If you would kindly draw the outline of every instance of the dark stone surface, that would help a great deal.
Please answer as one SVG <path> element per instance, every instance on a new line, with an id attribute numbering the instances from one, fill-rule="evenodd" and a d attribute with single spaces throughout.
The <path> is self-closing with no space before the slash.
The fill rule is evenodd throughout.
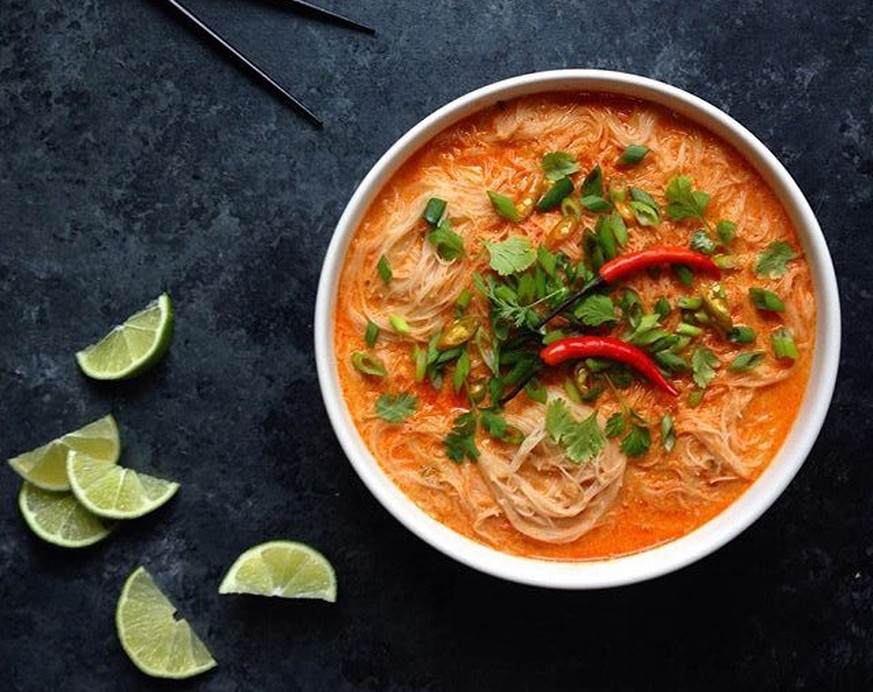
<path id="1" fill-rule="evenodd" d="M 871 395 L 871 281 L 873 35 L 869 2 L 658 2 L 592 3 L 551 0 L 322 2 L 375 23 L 375 39 L 287 13 L 276 3 L 217 0 L 189 2 L 323 115 L 327 126 L 319 133 L 188 32 L 154 0 L 3 0 L 0 20 L 0 457 L 10 456 L 111 410 L 121 423 L 130 465 L 180 480 L 183 490 L 169 506 L 91 550 L 66 554 L 31 537 L 16 509 L 17 478 L 6 469 L 0 483 L 0 667 L 3 690 L 166 689 L 250 690 L 657 689 L 869 689 L 873 680 Z M 651 583 L 599 593 L 554 593 L 500 582 L 461 567 L 414 538 L 384 512 L 353 474 L 332 433 L 318 393 L 311 342 L 312 312 L 320 263 L 340 211 L 365 172 L 397 137 L 432 109 L 473 88 L 517 73 L 571 66 L 607 67 L 652 76 L 688 89 L 728 111 L 755 132 L 785 163 L 817 211 L 837 266 L 845 312 L 843 370 L 827 424 L 804 470 L 773 508 L 737 541 L 691 568 Z M 115 640 L 113 608 L 124 577 L 140 562 L 147 565 L 211 648 L 221 667 L 201 679 L 177 685 L 152 684 L 134 669 Z M 279 535 L 312 542 L 333 559 L 340 576 L 340 602 L 334 607 L 221 597 L 215 592 L 222 573 L 241 549 Z M 149 376 L 122 386 L 96 386 L 79 376 L 71 354 L 166 287 L 176 297 L 177 338 L 169 357 Z"/>

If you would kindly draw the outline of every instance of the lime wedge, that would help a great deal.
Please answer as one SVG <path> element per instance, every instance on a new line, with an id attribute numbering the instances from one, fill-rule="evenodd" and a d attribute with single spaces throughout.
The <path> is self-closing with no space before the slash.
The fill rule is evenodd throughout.
<path id="1" fill-rule="evenodd" d="M 116 625 L 119 639 L 123 648 L 132 661 L 142 672 L 154 677 L 180 679 L 195 676 L 217 666 L 216 662 L 204 645 L 184 619 L 175 619 L 176 608 L 159 589 L 145 568 L 139 567 L 126 580 L 116 608 Z"/>
<path id="2" fill-rule="evenodd" d="M 167 502 L 178 490 L 180 484 L 139 473 L 127 468 L 99 461 L 72 451 L 67 458 L 67 474 L 70 481 L 72 491 L 78 501 L 89 511 L 101 517 L 116 519 L 130 519 L 140 517 L 153 511 Z"/>
<path id="3" fill-rule="evenodd" d="M 168 349 L 172 338 L 173 326 L 173 311 L 169 295 L 164 293 L 142 310 L 114 329 L 101 340 L 76 354 L 76 358 L 80 368 L 89 377 L 100 380 L 121 380 L 136 376 L 156 363 Z"/>
<path id="4" fill-rule="evenodd" d="M 56 491 L 65 491 L 70 489 L 66 468 L 66 461 L 69 450 L 80 452 L 98 461 L 113 464 L 117 462 L 120 451 L 119 431 L 116 422 L 110 414 L 73 432 L 67 434 L 36 449 L 9 460 L 10 466 L 26 481 L 42 489 Z"/>
<path id="5" fill-rule="evenodd" d="M 33 532 L 42 539 L 54 545 L 66 548 L 78 548 L 88 546 L 98 542 L 110 534 L 114 527 L 113 522 L 107 522 L 88 512 L 75 498 L 71 493 L 46 491 L 24 481 L 18 497 L 19 507 L 23 518 Z"/>
<path id="6" fill-rule="evenodd" d="M 274 541 L 262 544 L 249 549 L 237 558 L 224 578 L 219 588 L 221 594 L 238 593 L 289 598 L 319 599 L 335 603 L 337 587 L 334 569 L 323 555 L 308 545 L 286 541 Z"/>

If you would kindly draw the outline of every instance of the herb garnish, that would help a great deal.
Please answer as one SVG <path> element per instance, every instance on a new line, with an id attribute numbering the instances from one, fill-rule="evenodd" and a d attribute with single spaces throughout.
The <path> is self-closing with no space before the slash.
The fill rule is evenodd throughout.
<path id="1" fill-rule="evenodd" d="M 372 348 L 376 343 L 378 339 L 380 330 L 377 324 L 371 320 L 368 320 L 365 332 L 365 341 L 368 347 Z"/>
<path id="2" fill-rule="evenodd" d="M 560 151 L 545 154 L 541 160 L 541 164 L 546 176 L 550 181 L 555 182 L 563 178 L 571 175 L 579 171 L 580 167 L 574 156 L 566 152 Z"/>
<path id="3" fill-rule="evenodd" d="M 563 399 L 556 399 L 549 405 L 546 415 L 546 430 L 554 442 L 562 445 L 569 459 L 578 464 L 591 460 L 602 450 L 605 442 L 597 422 L 597 415 L 596 410 L 587 418 L 580 422 L 576 422 Z"/>
<path id="4" fill-rule="evenodd" d="M 400 423 L 413 414 L 417 405 L 417 397 L 408 393 L 402 393 L 395 395 L 388 393 L 384 393 L 378 399 L 376 405 L 376 412 L 379 417 L 388 422 L 395 424 Z"/>
<path id="5" fill-rule="evenodd" d="M 792 260 L 798 258 L 797 254 L 790 244 L 784 241 L 775 241 L 768 246 L 766 250 L 759 254 L 756 265 L 755 270 L 756 275 L 760 278 L 776 279 L 784 275 L 787 271 L 787 263 Z"/>
<path id="6" fill-rule="evenodd" d="M 674 447 L 676 439 L 676 435 L 672 417 L 668 411 L 663 417 L 661 423 L 661 438 L 662 444 L 666 452 L 671 452 Z"/>
<path id="7" fill-rule="evenodd" d="M 753 287 L 749 289 L 749 295 L 752 303 L 760 310 L 775 312 L 783 312 L 785 308 L 784 304 L 780 298 L 774 293 L 757 287 Z"/>
<path id="8" fill-rule="evenodd" d="M 380 277 L 385 285 L 389 285 L 393 277 L 393 272 L 390 264 L 386 256 L 382 255 L 379 259 L 377 265 L 377 270 Z"/>
<path id="9" fill-rule="evenodd" d="M 476 415 L 474 411 L 469 411 L 455 418 L 452 428 L 444 440 L 447 456 L 456 463 L 461 463 L 465 457 L 472 461 L 476 461 L 480 453 L 475 442 L 475 434 L 477 426 Z"/>
<path id="10" fill-rule="evenodd" d="M 706 388 L 715 376 L 715 369 L 720 367 L 720 362 L 717 356 L 710 349 L 703 347 L 699 347 L 694 350 L 691 357 L 694 382 L 702 389 Z"/>
<path id="11" fill-rule="evenodd" d="M 771 334 L 771 341 L 775 356 L 780 359 L 787 359 L 796 360 L 799 354 L 792 332 L 786 327 L 780 327 Z"/>
<path id="12" fill-rule="evenodd" d="M 507 240 L 496 243 L 484 243 L 490 255 L 490 267 L 503 277 L 508 275 L 526 270 L 536 261 L 537 256 L 533 249 L 531 241 L 527 237 L 517 236 L 511 236 Z"/>
<path id="13" fill-rule="evenodd" d="M 747 372 L 757 367 L 764 360 L 765 352 L 760 350 L 744 352 L 735 357 L 728 367 L 728 370 L 735 372 Z"/>
<path id="14" fill-rule="evenodd" d="M 669 217 L 675 221 L 679 221 L 688 218 L 695 218 L 705 222 L 704 213 L 711 196 L 702 191 L 693 189 L 693 180 L 689 176 L 678 175 L 671 180 L 666 189 L 666 195 L 668 202 L 666 212 Z"/>
<path id="15" fill-rule="evenodd" d="M 493 207 L 498 214 L 505 219 L 517 224 L 520 220 L 520 215 L 514 203 L 510 198 L 490 190 L 487 193 Z"/>
<path id="16" fill-rule="evenodd" d="M 646 454 L 650 448 L 651 442 L 651 437 L 648 427 L 634 423 L 631 427 L 630 431 L 627 436 L 623 439 L 620 448 L 623 453 L 630 458 L 637 458 Z"/>
<path id="17" fill-rule="evenodd" d="M 573 312 L 574 316 L 588 326 L 595 327 L 608 322 L 616 322 L 619 318 L 615 311 L 615 306 L 610 296 L 594 294 L 587 297 L 580 302 Z"/>
<path id="18" fill-rule="evenodd" d="M 439 255 L 443 260 L 450 261 L 460 258 L 465 254 L 463 239 L 452 228 L 451 222 L 446 218 L 432 231 L 428 234 L 428 240 L 434 247 Z"/>
<path id="19" fill-rule="evenodd" d="M 649 152 L 649 148 L 643 145 L 633 144 L 627 146 L 617 161 L 624 165 L 636 165 L 640 163 Z"/>

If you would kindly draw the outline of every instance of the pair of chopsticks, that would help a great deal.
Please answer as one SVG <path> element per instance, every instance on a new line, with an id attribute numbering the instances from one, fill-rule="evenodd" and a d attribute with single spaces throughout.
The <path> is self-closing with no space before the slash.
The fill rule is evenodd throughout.
<path id="1" fill-rule="evenodd" d="M 309 108 L 256 64 L 197 16 L 179 0 L 164 0 L 172 8 L 193 27 L 199 31 L 289 103 L 302 115 L 317 128 L 321 128 L 323 124 L 319 117 Z M 339 25 L 369 34 L 375 34 L 375 29 L 345 16 L 317 6 L 303 0 L 282 0 L 289 7 L 303 13 L 323 19 Z"/>

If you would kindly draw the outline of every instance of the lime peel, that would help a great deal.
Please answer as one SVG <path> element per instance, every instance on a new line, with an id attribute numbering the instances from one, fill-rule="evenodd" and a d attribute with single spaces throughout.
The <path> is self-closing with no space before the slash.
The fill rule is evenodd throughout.
<path id="1" fill-rule="evenodd" d="M 18 501 L 21 513 L 29 528 L 42 539 L 54 545 L 65 548 L 80 548 L 92 545 L 106 538 L 115 528 L 114 522 L 108 522 L 87 511 L 71 493 L 47 491 L 24 481 L 19 492 Z"/>

